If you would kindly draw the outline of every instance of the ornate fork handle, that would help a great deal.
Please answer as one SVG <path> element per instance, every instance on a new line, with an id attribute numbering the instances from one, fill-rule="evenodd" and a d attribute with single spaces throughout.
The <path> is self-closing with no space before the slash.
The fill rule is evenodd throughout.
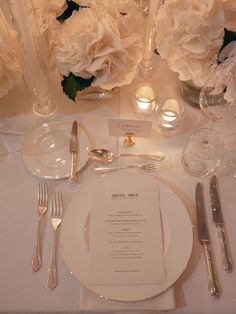
<path id="1" fill-rule="evenodd" d="M 41 244 L 41 233 L 42 217 L 38 219 L 37 233 L 37 237 L 35 247 L 34 249 L 31 263 L 32 269 L 34 272 L 38 271 L 41 267 L 42 263 L 42 259 Z"/>
<path id="2" fill-rule="evenodd" d="M 126 166 L 112 167 L 94 167 L 92 170 L 94 174 L 103 174 L 111 172 L 125 169 L 134 168 L 143 168 L 143 166 L 141 165 L 130 165 Z"/>
<path id="3" fill-rule="evenodd" d="M 117 156 L 120 157 L 126 157 L 130 156 L 137 157 L 145 158 L 154 160 L 159 161 L 163 160 L 165 158 L 165 154 L 162 152 L 159 152 L 151 154 L 149 153 L 122 153 Z"/>
<path id="4" fill-rule="evenodd" d="M 48 274 L 47 285 L 48 289 L 52 290 L 55 289 L 58 283 L 57 268 L 56 258 L 57 252 L 57 239 L 58 229 L 57 229 L 53 231 L 53 243 L 51 255 L 50 260 L 49 270 Z"/>

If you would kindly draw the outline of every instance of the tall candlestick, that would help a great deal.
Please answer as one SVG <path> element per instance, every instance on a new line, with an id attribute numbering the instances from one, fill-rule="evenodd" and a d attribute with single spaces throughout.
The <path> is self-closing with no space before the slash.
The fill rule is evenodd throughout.
<path id="1" fill-rule="evenodd" d="M 147 20 L 145 35 L 144 42 L 144 46 L 143 59 L 144 67 L 149 67 L 152 56 L 153 51 L 154 23 L 155 16 L 156 16 L 158 11 L 159 5 L 160 0 L 150 0 L 149 8 L 149 12 Z"/>

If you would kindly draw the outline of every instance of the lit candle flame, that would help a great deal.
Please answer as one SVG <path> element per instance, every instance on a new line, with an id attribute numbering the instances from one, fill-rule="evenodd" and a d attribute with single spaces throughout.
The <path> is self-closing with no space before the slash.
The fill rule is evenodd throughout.
<path id="1" fill-rule="evenodd" d="M 176 113 L 172 111 L 165 111 L 163 114 L 163 120 L 164 120 L 168 122 L 172 122 L 176 120 L 177 118 Z"/>
<path id="2" fill-rule="evenodd" d="M 150 104 L 151 104 L 150 99 L 146 98 L 140 98 L 137 102 L 138 107 L 143 110 L 147 110 L 149 108 Z"/>

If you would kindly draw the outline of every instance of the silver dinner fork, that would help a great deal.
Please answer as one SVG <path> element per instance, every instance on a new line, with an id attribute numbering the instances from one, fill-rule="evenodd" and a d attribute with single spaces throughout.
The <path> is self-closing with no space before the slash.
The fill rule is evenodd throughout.
<path id="1" fill-rule="evenodd" d="M 152 163 L 136 164 L 123 166 L 115 167 L 105 167 L 101 166 L 92 168 L 93 173 L 96 174 L 104 174 L 109 172 L 123 170 L 133 168 L 137 168 L 150 172 L 158 171 L 163 169 L 167 167 L 169 164 L 167 160 L 161 160 L 163 161 L 151 162 Z"/>
<path id="2" fill-rule="evenodd" d="M 43 217 L 46 212 L 48 208 L 48 185 L 45 183 L 39 183 L 38 194 L 38 204 L 37 209 L 38 219 L 37 234 L 36 243 L 34 249 L 32 258 L 31 263 L 32 270 L 35 272 L 39 270 L 41 268 L 42 262 L 42 234 L 42 223 Z"/>
<path id="3" fill-rule="evenodd" d="M 63 203 L 62 192 L 59 192 L 55 191 L 52 196 L 51 209 L 51 222 L 53 230 L 53 239 L 52 250 L 50 259 L 50 263 L 48 271 L 47 285 L 48 289 L 52 290 L 55 289 L 58 283 L 57 268 L 57 249 L 58 229 L 60 225 L 61 225 L 63 212 Z"/>

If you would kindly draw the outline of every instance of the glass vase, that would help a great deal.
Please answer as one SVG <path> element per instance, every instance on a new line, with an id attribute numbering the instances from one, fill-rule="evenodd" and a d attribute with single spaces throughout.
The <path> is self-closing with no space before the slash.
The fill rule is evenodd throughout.
<path id="1" fill-rule="evenodd" d="M 202 111 L 208 118 L 212 123 L 219 122 L 225 122 L 235 118 L 236 116 L 236 103 L 235 94 L 233 90 L 235 87 L 234 81 L 231 82 L 232 76 L 229 72 L 228 78 L 224 80 L 220 80 L 216 79 L 212 82 L 207 81 L 201 90 L 199 99 L 200 107 Z"/>
<path id="2" fill-rule="evenodd" d="M 180 81 L 180 93 L 182 97 L 186 102 L 186 103 L 195 108 L 200 109 L 199 100 L 199 99 L 201 88 L 194 85 L 192 81 Z"/>

